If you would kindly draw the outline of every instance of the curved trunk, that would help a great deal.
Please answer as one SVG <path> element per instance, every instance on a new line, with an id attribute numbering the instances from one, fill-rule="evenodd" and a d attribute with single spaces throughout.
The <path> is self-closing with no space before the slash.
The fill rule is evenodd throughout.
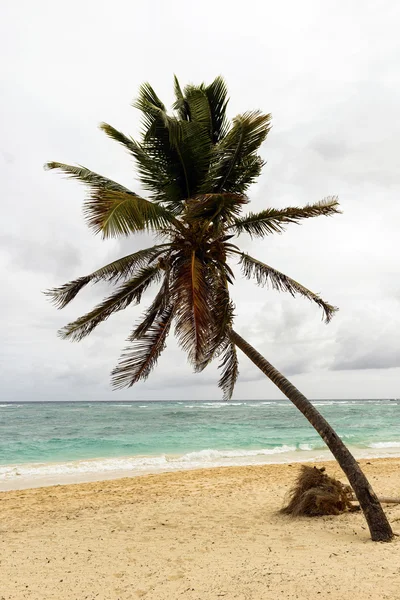
<path id="1" fill-rule="evenodd" d="M 367 522 L 373 541 L 390 541 L 394 536 L 390 525 L 377 497 L 367 479 L 353 456 L 326 420 L 312 404 L 288 380 L 239 335 L 232 330 L 231 339 L 237 347 L 241 349 L 248 357 L 285 395 L 302 413 L 323 439 L 346 475 L 360 504 Z"/>

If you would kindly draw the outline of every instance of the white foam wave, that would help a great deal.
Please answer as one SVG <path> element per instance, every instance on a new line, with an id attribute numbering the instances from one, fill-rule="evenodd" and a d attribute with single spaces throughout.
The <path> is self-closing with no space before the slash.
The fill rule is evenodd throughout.
<path id="1" fill-rule="evenodd" d="M 277 447 L 245 450 L 224 450 L 208 449 L 191 452 L 178 456 L 174 455 L 140 456 L 100 459 L 93 459 L 73 461 L 60 463 L 37 463 L 0 466 L 0 487 L 7 488 L 7 482 L 28 479 L 33 482 L 40 480 L 45 480 L 52 483 L 59 483 L 73 480 L 78 481 L 96 478 L 100 479 L 112 476 L 132 476 L 144 473 L 184 470 L 196 468 L 227 466 L 237 466 L 253 464 L 262 464 L 278 462 L 289 462 L 302 453 L 297 451 L 295 446 L 282 445 Z"/>
<path id="2" fill-rule="evenodd" d="M 195 406 L 202 407 L 223 408 L 235 406 L 239 406 L 246 405 L 246 403 L 244 402 L 232 402 L 228 401 L 226 402 L 200 402 Z"/>
<path id="3" fill-rule="evenodd" d="M 400 448 L 400 441 L 390 441 L 386 442 L 379 442 L 371 443 L 367 445 L 370 448 L 375 448 L 379 449 L 379 448 L 383 449 L 384 448 Z"/>
<path id="4" fill-rule="evenodd" d="M 266 456 L 288 452 L 295 452 L 297 447 L 284 445 L 282 446 L 266 449 L 242 450 L 221 450 L 207 449 L 186 454 L 181 457 L 179 461 L 186 462 L 206 461 L 204 462 L 214 461 L 223 458 L 238 458 L 245 457 Z"/>
<path id="5" fill-rule="evenodd" d="M 107 479 L 151 473 L 215 467 L 257 465 L 276 463 L 307 462 L 334 458 L 327 449 L 316 441 L 311 443 L 302 443 L 297 447 L 293 445 L 281 445 L 270 448 L 250 449 L 205 449 L 178 455 L 139 456 L 81 460 L 58 463 L 37 463 L 13 465 L 0 465 L 0 490 L 84 481 Z M 369 449 L 353 448 L 354 452 L 358 458 L 370 458 L 382 456 L 400 456 L 400 441 L 378 442 L 369 444 Z"/>
<path id="6" fill-rule="evenodd" d="M 299 444 L 299 450 L 306 451 L 313 451 L 313 450 L 325 448 L 325 446 L 321 446 L 321 443 L 315 442 L 317 443 L 311 444 L 313 443 L 303 443 Z"/>

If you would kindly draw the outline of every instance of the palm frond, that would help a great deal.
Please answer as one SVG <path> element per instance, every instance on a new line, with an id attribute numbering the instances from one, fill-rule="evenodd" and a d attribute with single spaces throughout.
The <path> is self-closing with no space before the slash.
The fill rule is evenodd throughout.
<path id="1" fill-rule="evenodd" d="M 317 203 L 305 205 L 304 207 L 290 207 L 282 209 L 278 209 L 270 208 L 258 213 L 251 213 L 241 218 L 235 219 L 234 223 L 227 228 L 232 229 L 239 234 L 246 232 L 253 237 L 262 237 L 274 233 L 280 233 L 285 231 L 286 225 L 290 223 L 294 223 L 298 224 L 301 220 L 318 216 L 330 216 L 334 214 L 340 214 L 339 204 L 336 196 L 328 197 Z"/>
<path id="2" fill-rule="evenodd" d="M 155 320 L 171 303 L 170 291 L 169 270 L 167 270 L 162 284 L 151 305 L 146 310 L 139 324 L 133 330 L 128 339 L 132 341 L 141 337 L 149 330 Z"/>
<path id="3" fill-rule="evenodd" d="M 203 86 L 189 85 L 185 87 L 185 99 L 188 108 L 190 121 L 198 124 L 208 132 L 210 142 L 212 142 L 212 117 L 209 102 Z"/>
<path id="4" fill-rule="evenodd" d="M 158 359 L 166 344 L 166 338 L 169 332 L 172 320 L 174 315 L 173 306 L 168 306 L 156 320 L 143 336 L 135 341 L 132 347 L 126 348 L 121 357 L 119 363 L 112 372 L 112 384 L 115 389 L 120 389 L 126 387 L 130 387 L 135 383 L 141 379 L 145 380 L 156 365 Z"/>
<path id="5" fill-rule="evenodd" d="M 154 110 L 160 110 L 165 112 L 165 106 L 159 98 L 156 93 L 152 86 L 147 82 L 142 84 L 139 88 L 138 96 L 136 100 L 131 105 L 145 113 Z"/>
<path id="6" fill-rule="evenodd" d="M 112 126 L 102 121 L 99 126 L 99 127 L 107 136 L 116 141 L 125 147 L 129 152 L 135 156 L 137 149 L 138 144 L 135 140 L 127 136 Z"/>
<path id="7" fill-rule="evenodd" d="M 189 223 L 198 221 L 207 222 L 207 221 L 215 223 L 222 220 L 225 224 L 232 222 L 235 216 L 240 213 L 242 206 L 248 202 L 247 198 L 243 195 L 228 193 L 215 193 L 211 194 L 205 194 L 196 196 L 188 201 L 185 218 Z"/>
<path id="8" fill-rule="evenodd" d="M 135 232 L 152 230 L 156 231 L 161 228 L 174 223 L 174 218 L 172 214 L 161 206 L 126 192 L 108 192 L 97 194 L 91 200 L 87 201 L 84 207 L 84 212 L 89 226 L 93 229 L 95 233 L 101 232 L 104 238 L 123 236 L 127 236 Z"/>
<path id="9" fill-rule="evenodd" d="M 203 359 L 204 352 L 207 346 L 210 317 L 211 300 L 210 302 L 211 290 L 207 283 L 205 264 L 196 256 L 195 250 L 190 255 L 183 258 L 175 268 L 173 276 L 173 294 L 176 315 L 175 326 L 175 332 L 179 343 L 183 350 L 188 353 L 189 360 L 195 368 L 199 366 Z"/>
<path id="10" fill-rule="evenodd" d="M 174 216 L 168 210 L 141 197 L 126 188 L 83 167 L 77 167 L 60 163 L 52 162 L 47 164 L 47 169 L 57 169 L 78 180 L 88 185 L 91 191 L 89 198 L 84 203 L 84 213 L 88 226 L 96 233 L 102 233 L 104 238 L 130 234 L 141 231 L 160 228 L 175 222 Z"/>
<path id="11" fill-rule="evenodd" d="M 229 342 L 226 347 L 219 366 L 222 370 L 218 386 L 223 390 L 223 400 L 230 400 L 232 396 L 239 373 L 239 365 L 237 356 L 236 347 L 232 342 Z"/>
<path id="12" fill-rule="evenodd" d="M 125 308 L 133 302 L 140 303 L 143 292 L 154 282 L 160 277 L 160 269 L 159 265 L 154 265 L 142 268 L 135 276 L 123 284 L 111 295 L 98 305 L 91 311 L 66 326 L 60 330 L 59 335 L 62 339 L 69 339 L 73 341 L 79 341 L 88 335 L 102 322 L 108 319 L 112 314 Z"/>
<path id="13" fill-rule="evenodd" d="M 169 197 L 169 206 L 175 205 L 175 212 L 179 213 L 179 205 L 182 205 L 183 200 L 190 197 L 197 192 L 209 166 L 211 146 L 209 131 L 198 123 L 179 119 L 174 116 L 168 115 L 164 107 L 149 100 L 149 94 L 140 93 L 135 106 L 141 110 L 143 115 L 143 139 L 142 148 L 151 159 L 156 161 L 166 172 L 168 176 L 168 181 L 173 182 L 179 187 L 180 192 L 179 196 Z"/>
<path id="14" fill-rule="evenodd" d="M 234 304 L 230 298 L 227 283 L 228 278 L 224 277 L 224 273 L 223 269 L 219 270 L 217 269 L 209 285 L 212 286 L 212 309 L 209 323 L 207 344 L 204 350 L 202 361 L 197 366 L 197 371 L 201 371 L 208 366 L 212 360 L 220 355 L 222 351 L 226 348 L 227 340 L 229 340 L 229 333 L 233 325 L 234 313 Z"/>
<path id="15" fill-rule="evenodd" d="M 69 165 L 53 161 L 44 164 L 45 170 L 52 170 L 57 169 L 63 172 L 68 176 L 81 182 L 90 185 L 91 188 L 98 190 L 107 189 L 115 191 L 129 191 L 129 190 L 116 182 L 87 169 L 82 166 Z"/>
<path id="16" fill-rule="evenodd" d="M 261 173 L 266 163 L 260 156 L 254 154 L 249 156 L 244 156 L 240 164 L 240 168 L 237 170 L 235 188 L 236 193 L 245 193 L 249 186 L 257 180 Z"/>
<path id="17" fill-rule="evenodd" d="M 174 89 L 176 101 L 173 105 L 173 109 L 178 112 L 178 117 L 182 120 L 189 120 L 189 111 L 187 103 L 179 83 L 178 79 L 176 75 L 174 75 Z"/>
<path id="18" fill-rule="evenodd" d="M 176 167 L 171 157 L 167 158 L 160 148 L 157 143 L 147 141 L 144 145 L 138 143 L 134 140 L 128 137 L 110 125 L 102 122 L 99 127 L 105 132 L 107 136 L 123 145 L 135 159 L 138 171 L 139 179 L 144 189 L 150 192 L 150 198 L 157 202 L 165 203 L 166 207 L 171 210 L 174 214 L 180 214 L 182 207 L 182 190 L 178 179 Z M 171 148 L 169 153 L 174 154 Z"/>
<path id="19" fill-rule="evenodd" d="M 253 170 L 250 170 L 250 181 L 244 178 L 243 160 L 248 161 L 245 170 L 248 170 L 248 164 L 249 158 L 255 154 L 266 137 L 270 129 L 271 115 L 254 111 L 239 115 L 233 119 L 231 128 L 216 148 L 212 161 L 210 171 L 204 185 L 208 187 L 208 191 L 222 191 L 236 193 L 243 193 L 254 179 Z"/>
<path id="20" fill-rule="evenodd" d="M 258 285 L 264 286 L 270 284 L 272 288 L 279 291 L 288 292 L 293 296 L 298 294 L 314 302 L 323 309 L 325 316 L 325 322 L 328 323 L 338 309 L 323 300 L 319 295 L 314 293 L 299 283 L 279 271 L 252 257 L 244 253 L 232 251 L 240 256 L 240 262 L 244 276 L 249 279 L 253 277 L 256 279 Z"/>
<path id="21" fill-rule="evenodd" d="M 144 121 L 144 135 L 145 139 L 151 138 L 155 133 L 157 128 L 157 124 L 161 124 L 168 133 L 169 143 L 174 147 L 179 144 L 181 137 L 181 132 L 180 121 L 174 116 L 168 115 L 165 107 L 154 91 L 155 90 L 147 83 L 140 86 L 138 97 L 132 105 L 143 113 Z"/>
<path id="22" fill-rule="evenodd" d="M 226 110 L 229 100 L 227 87 L 224 79 L 219 75 L 212 83 L 204 88 L 204 90 L 208 100 L 210 108 L 212 123 L 212 140 L 215 145 L 226 135 L 227 129 Z"/>
<path id="23" fill-rule="evenodd" d="M 184 121 L 189 121 L 189 108 L 184 95 L 183 94 L 180 84 L 176 75 L 174 75 L 174 83 L 175 101 L 172 107 L 178 114 L 178 117 Z"/>
<path id="24" fill-rule="evenodd" d="M 46 294 L 57 308 L 61 309 L 68 305 L 85 286 L 91 282 L 96 283 L 100 281 L 117 282 L 128 277 L 131 277 L 135 269 L 142 267 L 151 262 L 166 251 L 169 246 L 168 244 L 163 244 L 144 249 L 116 260 L 106 265 L 86 276 L 80 277 L 57 288 L 50 289 L 44 293 Z"/>

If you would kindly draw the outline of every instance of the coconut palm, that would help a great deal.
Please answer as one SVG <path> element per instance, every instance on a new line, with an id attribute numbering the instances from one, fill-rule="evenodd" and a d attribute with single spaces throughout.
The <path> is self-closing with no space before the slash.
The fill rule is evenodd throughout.
<path id="1" fill-rule="evenodd" d="M 91 273 L 49 291 L 49 295 L 58 308 L 64 308 L 87 284 L 103 281 L 116 285 L 115 291 L 92 310 L 63 328 L 59 335 L 64 339 L 80 341 L 114 313 L 141 301 L 143 293 L 154 283 L 159 286 L 153 300 L 129 335 L 129 342 L 112 374 L 114 388 L 128 387 L 149 376 L 166 344 L 167 337 L 172 327 L 178 341 L 196 371 L 201 371 L 215 358 L 220 358 L 221 376 L 219 384 L 226 400 L 231 398 L 239 372 L 236 347 L 240 348 L 283 392 L 300 410 L 323 438 L 349 478 L 366 516 L 374 540 L 391 539 L 392 532 L 378 501 L 355 460 L 329 425 L 307 399 L 233 330 L 234 307 L 228 290 L 234 279 L 230 261 L 238 260 L 244 276 L 262 286 L 269 285 L 277 290 L 304 297 L 321 307 L 326 322 L 330 321 L 336 309 L 317 295 L 291 278 L 240 249 L 232 240 L 244 232 L 257 239 L 284 231 L 287 225 L 318 216 L 329 216 L 339 212 L 338 200 L 333 196 L 306 206 L 280 209 L 268 208 L 256 213 L 243 211 L 248 201 L 246 192 L 261 172 L 263 161 L 257 153 L 270 129 L 271 115 L 252 111 L 236 116 L 229 125 L 226 117 L 227 91 L 224 80 L 219 76 L 209 85 L 187 85 L 183 91 L 175 77 L 175 101 L 172 113 L 168 112 L 149 83 L 142 85 L 134 106 L 141 111 L 143 126 L 139 143 L 104 122 L 100 127 L 109 137 L 123 145 L 135 160 L 141 187 L 149 194 L 146 198 L 115 182 L 83 167 L 50 162 L 46 168 L 56 169 L 85 184 L 91 192 L 83 207 L 89 229 L 105 238 L 125 236 L 145 231 L 155 234 L 155 245 L 123 257 Z"/>

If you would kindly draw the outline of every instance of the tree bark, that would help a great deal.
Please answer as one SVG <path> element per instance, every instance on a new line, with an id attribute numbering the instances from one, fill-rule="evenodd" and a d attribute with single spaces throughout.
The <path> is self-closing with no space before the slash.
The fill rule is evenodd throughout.
<path id="1" fill-rule="evenodd" d="M 393 539 L 394 534 L 377 497 L 367 479 L 353 456 L 333 429 L 325 419 L 306 397 L 246 341 L 232 329 L 231 339 L 237 347 L 241 349 L 246 355 L 286 396 L 300 411 L 323 439 L 346 475 L 360 504 L 369 528 L 372 540 L 388 542 Z"/>

